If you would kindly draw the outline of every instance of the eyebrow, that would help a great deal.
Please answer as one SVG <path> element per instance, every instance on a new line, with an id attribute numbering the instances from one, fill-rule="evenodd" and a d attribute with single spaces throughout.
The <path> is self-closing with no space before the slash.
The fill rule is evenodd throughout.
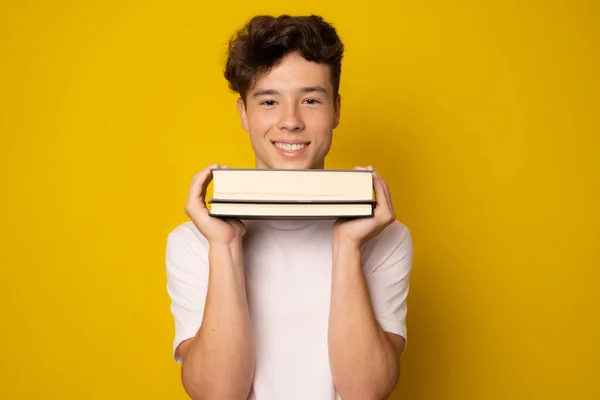
<path id="1" fill-rule="evenodd" d="M 272 89 L 263 89 L 255 92 L 252 96 L 254 98 L 262 96 L 274 95 L 278 95 L 281 93 L 276 90 Z M 300 89 L 301 94 L 302 93 L 312 93 L 314 92 L 327 93 L 326 89 L 320 86 L 311 86 L 309 87 L 304 87 Z"/>
<path id="2" fill-rule="evenodd" d="M 264 90 L 259 90 L 254 93 L 253 93 L 252 97 L 254 98 L 267 95 L 275 95 L 279 94 L 279 92 L 275 90 L 271 89 L 262 89 Z"/>
<path id="3" fill-rule="evenodd" d="M 328 91 L 324 88 L 320 86 L 314 86 L 312 87 L 303 87 L 301 90 L 302 93 L 307 93 L 318 92 L 326 94 L 327 92 Z"/>

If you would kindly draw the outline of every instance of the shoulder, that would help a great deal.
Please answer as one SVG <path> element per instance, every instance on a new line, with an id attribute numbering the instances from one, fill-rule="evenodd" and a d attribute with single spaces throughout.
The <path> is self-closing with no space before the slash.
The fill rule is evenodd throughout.
<path id="1" fill-rule="evenodd" d="M 206 240 L 191 221 L 187 221 L 178 225 L 169 232 L 167 236 L 169 241 L 181 241 L 202 242 L 206 242 Z"/>
<path id="2" fill-rule="evenodd" d="M 412 247 L 411 239 L 411 233 L 408 227 L 400 221 L 395 221 L 387 227 L 378 235 L 366 243 L 364 251 L 389 253 L 401 246 L 406 247 Z"/>
<path id="3" fill-rule="evenodd" d="M 209 247 L 206 238 L 202 235 L 191 221 L 187 221 L 177 226 L 167 234 L 167 245 L 166 243 L 167 258 L 175 258 L 175 259 L 187 256 L 202 257 L 203 254 L 207 254 Z"/>
<path id="4" fill-rule="evenodd" d="M 362 253 L 364 269 L 367 274 L 371 273 L 380 266 L 386 264 L 395 264 L 402 260 L 406 261 L 405 265 L 409 268 L 412 260 L 413 247 L 411 231 L 405 224 L 399 221 L 395 221 L 378 235 L 364 245 Z"/>

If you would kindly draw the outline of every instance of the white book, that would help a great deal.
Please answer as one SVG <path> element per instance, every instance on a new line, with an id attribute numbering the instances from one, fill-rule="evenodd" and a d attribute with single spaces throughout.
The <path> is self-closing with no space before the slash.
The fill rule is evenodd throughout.
<path id="1" fill-rule="evenodd" d="M 273 201 L 339 202 L 370 202 L 373 198 L 373 184 L 372 171 L 343 170 L 285 169 L 235 169 L 213 169 L 213 200 Z"/>
<path id="2" fill-rule="evenodd" d="M 336 218 L 369 217 L 373 215 L 373 184 L 372 171 L 340 170 L 226 169 L 213 169 L 214 196 L 209 202 L 211 206 L 211 216 L 236 217 L 244 219 L 269 218 L 283 218 L 287 219 L 304 218 Z"/>

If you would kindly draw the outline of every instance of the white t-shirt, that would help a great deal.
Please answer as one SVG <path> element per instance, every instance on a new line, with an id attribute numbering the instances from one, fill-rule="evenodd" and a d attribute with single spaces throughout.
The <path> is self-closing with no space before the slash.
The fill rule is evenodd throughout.
<path id="1" fill-rule="evenodd" d="M 256 363 L 253 384 L 249 399 L 268 400 L 274 399 L 331 400 L 339 398 L 334 387 L 329 363 L 327 338 L 332 269 L 331 237 L 333 221 L 328 220 L 262 221 L 245 221 L 247 229 L 243 244 L 248 306 L 255 340 Z M 362 263 L 375 316 L 384 331 L 395 333 L 406 338 L 407 299 L 413 250 L 409 229 L 399 222 L 394 222 L 381 234 L 364 245 L 362 252 Z M 175 323 L 174 352 L 182 341 L 195 336 L 202 322 L 208 283 L 208 243 L 190 221 L 177 227 L 169 234 L 166 252 L 167 290 L 172 301 L 171 308 Z"/>

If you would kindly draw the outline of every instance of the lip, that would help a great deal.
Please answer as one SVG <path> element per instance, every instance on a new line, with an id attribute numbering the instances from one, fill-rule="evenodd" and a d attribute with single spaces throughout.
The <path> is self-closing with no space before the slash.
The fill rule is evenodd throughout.
<path id="1" fill-rule="evenodd" d="M 279 140 L 277 141 L 271 141 L 273 146 L 277 153 L 286 159 L 297 159 L 301 157 L 306 154 L 307 150 L 310 146 L 310 142 L 300 141 L 287 141 Z M 295 144 L 306 144 L 306 146 L 299 150 L 293 151 L 287 151 L 280 148 L 275 145 L 276 143 Z"/>
<path id="2" fill-rule="evenodd" d="M 310 141 L 289 140 L 282 139 L 280 140 L 271 140 L 272 145 L 273 144 L 277 143 L 288 144 L 304 144 L 309 145 Z"/>

